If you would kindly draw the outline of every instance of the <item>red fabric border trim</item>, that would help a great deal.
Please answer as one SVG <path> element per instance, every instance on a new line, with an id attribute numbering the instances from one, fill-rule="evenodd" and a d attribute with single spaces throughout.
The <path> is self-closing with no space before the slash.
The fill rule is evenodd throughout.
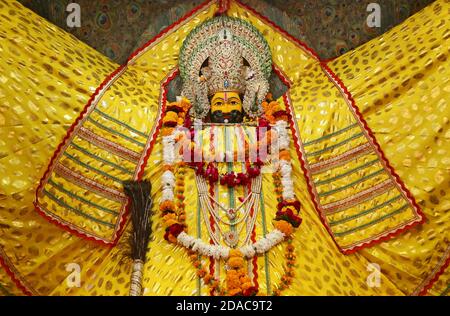
<path id="1" fill-rule="evenodd" d="M 6 273 L 11 279 L 14 283 L 23 293 L 24 294 L 28 296 L 32 296 L 33 295 L 22 282 L 19 278 L 17 278 L 15 273 L 9 268 L 9 266 L 3 258 L 4 257 L 0 256 L 0 266 L 1 266 L 5 269 Z"/>
<path id="2" fill-rule="evenodd" d="M 52 217 L 43 211 L 37 202 L 34 202 L 35 209 L 39 215 L 48 221 L 57 226 L 65 230 L 78 237 L 89 240 L 101 245 L 111 247 L 115 246 L 117 244 L 118 238 L 115 239 L 114 242 L 108 242 L 104 240 L 88 235 L 85 233 L 73 228 L 70 226 L 63 223 Z M 124 225 L 122 219 L 120 219 L 119 229 L 116 231 L 118 232 L 122 230 Z M 125 209 L 122 218 L 128 213 L 128 202 L 125 206 Z"/>
<path id="3" fill-rule="evenodd" d="M 259 286 L 258 277 L 259 277 L 258 272 L 258 256 L 255 255 L 252 260 L 253 270 L 252 268 L 254 286 L 259 290 Z M 254 244 L 256 241 L 256 229 L 254 226 L 251 235 L 251 239 Z M 254 211 L 252 207 L 252 212 Z"/>
<path id="4" fill-rule="evenodd" d="M 291 129 L 294 144 L 300 163 L 303 172 L 306 178 L 307 188 L 310 195 L 313 203 L 321 221 L 325 228 L 326 228 L 337 248 L 341 250 L 340 246 L 337 243 L 332 233 L 331 228 L 327 224 L 322 212 L 319 211 L 319 207 L 318 203 L 315 198 L 315 196 L 307 168 L 303 156 L 302 152 L 299 145 L 299 135 L 297 135 L 297 129 L 295 128 L 295 124 L 292 111 L 291 110 L 291 103 L 288 97 L 288 91 L 283 96 L 283 100 L 286 106 L 286 111 L 288 115 L 290 129 Z M 273 66 L 273 70 L 287 87 L 289 88 L 291 87 L 291 83 L 286 75 L 274 64 Z"/>
<path id="5" fill-rule="evenodd" d="M 298 155 L 301 166 L 307 180 L 308 191 L 312 198 L 313 203 L 319 215 L 320 220 L 327 230 L 338 248 L 343 254 L 351 254 L 361 249 L 370 247 L 376 244 L 390 239 L 417 225 L 422 224 L 425 220 L 424 215 L 412 196 L 401 181 L 393 169 L 389 164 L 378 144 L 374 140 L 375 148 L 376 150 L 380 151 L 380 155 L 386 164 L 388 170 L 395 178 L 403 191 L 407 194 L 408 198 L 415 208 L 421 219 L 406 225 L 390 233 L 372 240 L 353 247 L 350 249 L 342 249 L 337 242 L 320 209 L 318 203 L 315 198 L 314 190 L 311 183 L 308 170 L 301 151 L 299 147 L 299 139 L 295 132 L 296 130 L 294 126 L 293 115 L 292 115 L 290 102 L 286 94 L 282 96 L 287 106 L 287 110 L 291 131 L 293 131 L 294 144 Z M 283 76 L 282 72 L 275 68 L 276 72 L 285 84 L 289 83 Z M 373 140 L 374 137 L 364 120 L 364 127 Z M 362 118 L 358 109 L 359 116 L 360 120 Z M 354 105 L 354 100 L 352 99 Z"/>
<path id="6" fill-rule="evenodd" d="M 343 253 L 348 254 L 353 253 L 360 249 L 372 246 L 376 243 L 388 240 L 402 233 L 408 229 L 425 222 L 426 218 L 422 210 L 415 200 L 415 199 L 405 185 L 389 162 L 381 148 L 372 131 L 363 117 L 352 96 L 340 78 L 328 67 L 327 63 L 323 62 L 320 64 L 324 70 L 332 77 L 335 82 L 342 90 L 349 101 L 359 121 L 360 121 L 368 135 L 372 144 L 379 155 L 385 166 L 395 180 L 396 183 L 407 197 L 409 201 L 413 206 L 420 218 L 419 219 L 396 230 L 386 235 L 380 237 L 343 251 Z"/>
<path id="7" fill-rule="evenodd" d="M 209 257 L 209 262 L 210 260 L 209 267 L 210 274 L 214 279 L 215 271 L 215 259 L 211 257 Z M 210 215 L 209 222 L 210 227 L 213 233 L 214 231 L 215 233 L 215 221 L 212 215 Z M 209 194 L 213 197 L 214 197 L 214 186 L 213 188 L 210 184 L 209 190 Z M 214 289 L 210 289 L 210 296 L 214 296 Z M 214 243 L 211 237 L 210 238 L 210 244 L 214 244 Z"/>
<path id="8" fill-rule="evenodd" d="M 434 284 L 436 282 L 449 266 L 450 264 L 450 255 L 448 255 L 446 260 L 439 270 L 430 281 L 426 284 L 424 286 L 420 292 L 418 294 L 419 296 L 423 296 L 427 294 Z"/>
<path id="9" fill-rule="evenodd" d="M 257 289 L 259 292 L 259 287 L 258 276 L 259 278 L 258 271 L 258 256 L 255 255 L 252 259 L 251 265 L 252 263 L 253 267 L 252 269 L 253 277 L 253 281 L 254 285 Z M 256 227 L 254 226 L 251 233 L 251 240 L 254 244 L 256 241 Z M 259 142 L 259 134 L 260 132 L 258 127 L 256 131 L 256 136 Z M 247 188 L 251 193 L 251 183 L 247 184 Z M 251 212 L 252 217 L 255 211 L 254 208 L 252 205 Z"/>
<path id="10" fill-rule="evenodd" d="M 28 290 L 28 289 L 16 275 L 12 270 L 8 264 L 7 264 L 2 255 L 0 255 L 0 266 L 2 266 L 5 270 L 8 275 L 16 286 L 26 295 L 28 296 L 32 296 L 33 294 L 32 292 Z"/>
<path id="11" fill-rule="evenodd" d="M 112 79 L 125 67 L 123 65 L 119 67 L 104 80 L 91 96 L 88 102 L 85 106 L 80 114 L 71 126 L 62 141 L 58 146 L 53 155 L 42 178 L 40 179 L 39 184 L 36 190 L 34 204 L 35 208 L 39 214 L 49 221 L 66 230 L 80 237 L 82 237 L 92 241 L 106 245 L 111 244 L 103 240 L 97 239 L 82 232 L 75 230 L 71 227 L 61 222 L 60 222 L 46 214 L 38 205 L 38 195 L 39 191 L 43 188 L 44 184 L 44 179 L 46 179 L 51 171 L 51 169 L 60 153 L 66 145 L 72 134 L 77 126 L 84 117 L 98 94 L 110 81 Z"/>
<path id="12" fill-rule="evenodd" d="M 162 119 L 164 115 L 166 106 L 167 96 L 167 87 L 170 82 L 179 74 L 179 70 L 177 69 L 172 71 L 172 73 L 166 78 L 162 84 L 162 94 L 160 103 L 162 104 L 159 115 L 156 127 L 151 137 L 152 137 L 149 145 L 146 150 L 145 154 L 139 166 L 137 174 L 137 180 L 141 180 L 144 173 L 144 169 L 147 164 L 149 158 L 158 135 L 159 131 L 162 126 Z"/>
<path id="13" fill-rule="evenodd" d="M 294 144 L 300 163 L 303 172 L 306 178 L 307 188 L 310 195 L 313 203 L 321 221 L 324 226 L 327 230 L 331 237 L 337 248 L 342 251 L 341 248 L 336 241 L 331 230 L 322 214 L 319 210 L 319 205 L 315 198 L 311 179 L 309 176 L 309 171 L 307 170 L 306 163 L 299 145 L 299 135 L 297 135 L 297 129 L 295 128 L 295 124 L 292 111 L 291 110 L 291 103 L 288 97 L 288 91 L 283 96 L 283 100 L 286 106 L 286 111 L 288 115 L 290 129 L 291 129 Z M 281 69 L 274 64 L 273 65 L 273 70 L 287 87 L 290 88 L 292 85 L 287 76 L 283 73 Z"/>
<path id="14" fill-rule="evenodd" d="M 215 136 L 214 131 L 214 127 L 213 124 L 210 128 L 210 152 L 215 153 L 214 148 L 214 138 Z M 210 260 L 209 267 L 210 274 L 214 279 L 215 269 L 215 259 L 211 257 L 209 257 L 209 262 Z M 215 232 L 215 222 L 214 218 L 212 214 L 210 214 L 209 221 L 210 229 L 211 229 L 214 234 Z M 214 184 L 210 182 L 209 191 L 209 195 L 214 198 L 215 196 Z M 214 289 L 210 289 L 210 296 L 214 296 Z M 210 235 L 210 244 L 214 244 L 213 240 Z M 211 198 L 209 202 L 213 202 Z M 222 3 L 220 6 L 222 7 Z"/>

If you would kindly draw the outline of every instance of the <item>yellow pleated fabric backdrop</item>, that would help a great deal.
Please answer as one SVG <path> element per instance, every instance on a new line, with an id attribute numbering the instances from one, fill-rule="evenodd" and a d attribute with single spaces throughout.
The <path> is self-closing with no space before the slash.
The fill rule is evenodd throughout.
<path id="1" fill-rule="evenodd" d="M 436 2 L 384 35 L 333 61 L 329 65 L 344 81 L 391 162 L 426 213 L 427 223 L 392 240 L 348 256 L 341 254 L 323 226 L 311 201 L 298 160 L 293 160 L 296 195 L 301 201 L 303 222 L 295 237 L 298 260 L 294 284 L 282 294 L 289 295 L 403 295 L 418 294 L 437 273 L 448 251 L 450 191 L 449 167 L 450 135 L 449 123 L 450 111 L 450 89 L 448 69 L 449 2 L 442 0 Z M 22 284 L 31 295 L 128 295 L 131 262 L 126 258 L 128 226 L 116 247 L 110 248 L 76 237 L 40 217 L 35 211 L 32 203 L 37 185 L 56 147 L 95 89 L 117 66 L 106 58 L 13 1 L 0 2 L 0 53 L 0 135 L 0 256 L 16 280 L 12 282 L 4 270 L 0 270 L 0 294 L 23 294 L 16 284 Z M 167 243 L 162 237 L 161 221 L 156 219 L 154 236 L 144 274 L 144 295 L 207 295 L 207 289 L 200 284 L 184 250 Z M 262 295 L 278 283 L 283 269 L 283 246 L 269 252 L 266 270 L 263 256 L 259 260 L 259 281 Z M 69 287 L 66 281 L 70 273 L 65 266 L 77 262 L 81 267 L 81 287 Z M 380 287 L 367 285 L 369 263 L 377 263 L 381 269 Z M 434 295 L 447 294 L 448 272 L 444 273 L 428 293 Z M 156 166 L 161 160 L 161 143 L 157 141 L 147 166 Z M 160 177 L 162 169 L 147 167 L 145 177 L 153 180 Z M 269 219 L 275 207 L 275 198 L 266 196 Z M 186 180 L 188 190 L 195 190 L 191 173 Z M 194 203 L 194 197 L 187 196 L 186 204 Z M 264 186 L 271 188 L 270 179 L 266 177 Z M 187 221 L 192 228 L 195 224 L 193 218 Z"/>
<path id="2" fill-rule="evenodd" d="M 330 66 L 345 83 L 381 145 L 390 161 L 425 212 L 427 220 L 421 227 L 415 228 L 392 241 L 360 252 L 369 260 L 380 263 L 385 275 L 395 282 L 396 286 L 405 293 L 419 294 L 427 282 L 438 273 L 450 252 L 450 84 L 449 50 L 450 27 L 449 23 L 450 5 L 449 1 L 437 1 L 382 36 L 371 41 L 331 62 Z M 445 272 L 429 292 L 435 295 L 448 295 L 449 277 L 449 268 Z"/>

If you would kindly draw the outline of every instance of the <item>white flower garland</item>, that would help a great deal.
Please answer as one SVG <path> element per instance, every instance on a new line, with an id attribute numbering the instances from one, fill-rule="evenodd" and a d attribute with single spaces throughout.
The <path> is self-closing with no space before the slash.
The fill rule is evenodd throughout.
<path id="1" fill-rule="evenodd" d="M 272 128 L 277 132 L 278 138 L 278 143 L 279 149 L 289 149 L 290 141 L 287 131 L 287 122 L 281 120 L 276 122 L 276 123 Z"/>
<path id="2" fill-rule="evenodd" d="M 292 167 L 290 162 L 285 160 L 281 160 L 280 163 L 281 182 L 282 186 L 282 196 L 284 200 L 294 199 L 295 198 L 294 191 L 294 186 L 293 181 L 291 175 L 292 171 Z"/>
<path id="3" fill-rule="evenodd" d="M 166 201 L 174 201 L 174 194 L 173 190 L 175 183 L 175 177 L 173 173 L 169 170 L 168 170 L 163 173 L 162 178 L 162 191 L 161 202 Z M 172 165 L 175 160 L 175 137 L 172 133 L 171 135 L 162 137 L 163 151 L 163 158 L 164 164 L 168 165 Z"/>
<path id="4" fill-rule="evenodd" d="M 294 199 L 295 197 L 294 190 L 294 186 L 291 174 L 292 174 L 292 166 L 290 162 L 285 160 L 280 160 L 279 164 L 279 168 L 281 175 L 282 192 L 282 196 L 284 200 Z M 277 133 L 278 137 L 278 141 L 279 151 L 284 149 L 288 150 L 290 143 L 290 139 L 287 132 L 287 122 L 281 120 L 276 122 L 276 123 L 273 127 Z"/>
<path id="5" fill-rule="evenodd" d="M 203 241 L 202 239 L 193 237 L 181 231 L 177 238 L 178 244 L 193 251 L 205 256 L 211 257 L 215 259 L 228 259 L 231 248 L 220 245 L 212 245 Z M 272 248 L 284 240 L 285 235 L 280 230 L 275 229 L 263 238 L 252 244 L 241 247 L 239 249 L 246 258 L 253 258 L 257 254 L 263 254 L 267 252 Z"/>
<path id="6" fill-rule="evenodd" d="M 173 192 L 175 184 L 175 177 L 173 173 L 169 170 L 168 170 L 163 173 L 162 178 L 162 184 L 161 182 L 162 188 L 162 194 L 161 201 L 168 201 L 166 200 L 173 201 L 174 199 L 174 192 Z"/>
<path id="7" fill-rule="evenodd" d="M 170 165 L 174 163 L 175 159 L 175 136 L 173 132 L 172 134 L 168 136 L 164 136 L 162 139 L 163 151 L 163 159 L 164 163 Z"/>

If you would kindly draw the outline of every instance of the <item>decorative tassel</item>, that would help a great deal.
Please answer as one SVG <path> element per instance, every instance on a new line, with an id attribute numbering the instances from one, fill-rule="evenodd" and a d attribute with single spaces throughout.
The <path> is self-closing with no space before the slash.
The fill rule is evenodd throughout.
<path id="1" fill-rule="evenodd" d="M 152 207 L 153 202 L 151 196 L 151 185 L 149 181 L 146 180 L 142 181 L 124 181 L 123 184 L 125 193 L 129 197 L 131 204 L 131 217 L 133 229 L 131 237 L 131 256 L 133 261 L 130 290 L 130 296 L 141 296 L 142 292 L 142 285 L 143 269 L 145 262 L 148 245 L 152 232 L 152 223 L 151 218 L 153 214 Z"/>

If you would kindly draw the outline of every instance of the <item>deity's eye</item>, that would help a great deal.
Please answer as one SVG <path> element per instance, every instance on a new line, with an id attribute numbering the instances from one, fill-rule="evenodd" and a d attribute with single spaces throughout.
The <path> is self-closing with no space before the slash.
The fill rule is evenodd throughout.
<path id="1" fill-rule="evenodd" d="M 231 101 L 232 106 L 233 105 L 237 105 L 239 103 L 236 101 Z"/>
<path id="2" fill-rule="evenodd" d="M 220 101 L 218 101 L 213 104 L 216 106 L 222 106 L 223 103 Z"/>

